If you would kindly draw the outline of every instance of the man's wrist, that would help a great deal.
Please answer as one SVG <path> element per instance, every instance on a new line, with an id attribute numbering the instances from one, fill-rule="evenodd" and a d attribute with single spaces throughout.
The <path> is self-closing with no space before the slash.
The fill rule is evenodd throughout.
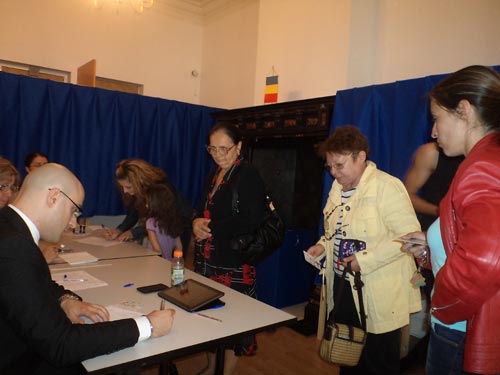
<path id="1" fill-rule="evenodd" d="M 136 324 L 139 331 L 139 335 L 138 342 L 143 341 L 153 336 L 153 327 L 150 320 L 149 319 L 146 315 L 142 315 L 142 316 L 134 318 Z"/>
<path id="2" fill-rule="evenodd" d="M 81 298 L 73 294 L 67 293 L 66 293 L 59 297 L 58 301 L 61 306 L 67 301 L 72 300 L 81 301 Z"/>

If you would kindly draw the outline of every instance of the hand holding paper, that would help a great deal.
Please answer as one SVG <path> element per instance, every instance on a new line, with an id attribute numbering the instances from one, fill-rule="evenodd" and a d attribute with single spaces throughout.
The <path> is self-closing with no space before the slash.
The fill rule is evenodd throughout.
<path id="1" fill-rule="evenodd" d="M 321 264 L 320 260 L 321 256 L 316 258 L 309 254 L 308 252 L 304 251 L 303 250 L 305 260 L 319 270 L 321 270 Z"/>

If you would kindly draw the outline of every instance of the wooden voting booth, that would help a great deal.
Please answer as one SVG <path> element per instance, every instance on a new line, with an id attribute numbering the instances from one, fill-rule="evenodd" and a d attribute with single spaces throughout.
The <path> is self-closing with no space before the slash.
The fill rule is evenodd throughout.
<path id="1" fill-rule="evenodd" d="M 96 72 L 97 70 L 97 63 L 95 59 L 93 59 L 78 68 L 77 73 L 77 84 L 84 86 L 93 87 L 136 94 L 142 95 L 144 86 L 141 84 L 106 78 L 97 76 Z"/>

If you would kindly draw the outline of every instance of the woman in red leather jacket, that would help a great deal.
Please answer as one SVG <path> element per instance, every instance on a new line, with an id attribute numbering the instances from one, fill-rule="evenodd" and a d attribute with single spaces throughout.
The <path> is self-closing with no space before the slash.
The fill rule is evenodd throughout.
<path id="1" fill-rule="evenodd" d="M 500 374 L 500 238 L 498 234 L 500 226 L 500 75 L 491 69 L 481 66 L 470 66 L 454 73 L 439 83 L 430 93 L 433 121 L 432 136 L 448 156 L 466 155 L 465 159 L 460 166 L 446 195 L 440 203 L 440 233 L 447 260 L 437 274 L 431 304 L 431 310 L 434 320 L 445 324 L 434 323 L 429 348 L 427 367 L 431 373 L 444 373 L 445 367 L 448 374 Z M 445 328 L 446 324 L 467 321 L 466 332 Z M 402 249 L 411 251 L 417 256 L 426 249 L 420 246 L 412 247 L 405 245 Z M 422 238 L 423 233 L 414 233 L 408 236 Z M 428 240 L 432 239 L 431 227 L 428 233 Z"/>

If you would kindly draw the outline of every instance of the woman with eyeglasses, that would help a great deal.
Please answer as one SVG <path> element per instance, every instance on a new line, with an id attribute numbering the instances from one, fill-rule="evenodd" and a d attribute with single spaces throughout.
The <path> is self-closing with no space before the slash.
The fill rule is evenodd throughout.
<path id="1" fill-rule="evenodd" d="M 421 310 L 420 291 L 409 282 L 416 270 L 414 258 L 401 250 L 401 243 L 394 240 L 407 233 L 407 229 L 420 227 L 406 189 L 400 180 L 380 170 L 369 159 L 369 142 L 357 127 L 348 125 L 337 128 L 320 146 L 318 154 L 327 160 L 325 167 L 334 179 L 324 210 L 324 234 L 315 245 L 309 248 L 307 252 L 314 257 L 326 257 L 322 272 L 326 282 L 326 311 L 330 312 L 341 285 L 343 283 L 343 295 L 336 312 L 335 322 L 361 327 L 358 299 L 353 276 L 348 274 L 344 282 L 340 276 L 349 261 L 352 271 L 361 273 L 362 288 L 366 319 L 367 340 L 358 365 L 354 367 L 340 367 L 340 374 L 375 374 L 396 375 L 400 373 L 401 328 L 409 324 L 410 313 Z M 360 243 L 364 243 L 365 249 L 342 259 L 339 251 L 341 242 Z"/>
<path id="2" fill-rule="evenodd" d="M 17 169 L 6 159 L 0 156 L 0 209 L 4 207 L 13 201 L 19 189 L 20 177 Z M 48 264 L 57 257 L 57 245 L 43 244 L 40 247 L 43 255 Z"/>
<path id="3" fill-rule="evenodd" d="M 220 122 L 210 130 L 207 149 L 217 166 L 208 176 L 197 217 L 193 222 L 193 233 L 196 241 L 195 252 L 195 271 L 207 277 L 252 297 L 256 297 L 256 267 L 244 263 L 240 253 L 230 249 L 230 241 L 233 237 L 254 232 L 263 220 L 265 211 L 265 185 L 257 170 L 250 164 L 245 162 L 240 154 L 242 146 L 242 137 L 238 129 L 231 124 Z M 225 352 L 224 374 L 233 374 L 238 356 L 255 354 L 256 348 L 255 336 L 251 335 L 232 345 Z M 207 367 L 201 374 L 213 374 L 215 367 L 215 353 L 209 353 Z M 234 188 L 237 190 L 239 212 L 235 214 L 233 207 Z"/>
<path id="4" fill-rule="evenodd" d="M 19 174 L 17 170 L 10 161 L 0 156 L 0 209 L 10 203 L 14 198 L 16 194 L 19 189 L 20 178 Z"/>

